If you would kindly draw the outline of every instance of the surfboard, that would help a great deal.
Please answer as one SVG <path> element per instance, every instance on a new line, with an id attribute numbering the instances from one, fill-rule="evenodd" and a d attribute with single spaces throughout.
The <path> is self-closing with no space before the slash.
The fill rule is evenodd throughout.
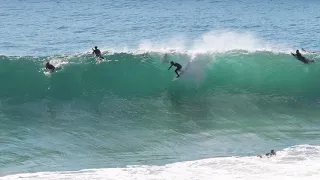
<path id="1" fill-rule="evenodd" d="M 176 81 L 177 80 L 183 75 L 184 71 L 180 71 L 179 75 L 181 76 L 179 77 L 177 77 L 175 76 L 172 81 Z"/>
<path id="2" fill-rule="evenodd" d="M 98 64 L 102 62 L 104 60 L 102 58 L 98 57 L 96 57 L 96 63 Z"/>

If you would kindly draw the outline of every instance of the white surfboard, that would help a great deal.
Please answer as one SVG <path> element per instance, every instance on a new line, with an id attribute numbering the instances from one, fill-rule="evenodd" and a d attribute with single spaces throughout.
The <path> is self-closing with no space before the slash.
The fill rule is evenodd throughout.
<path id="1" fill-rule="evenodd" d="M 96 63 L 98 64 L 102 62 L 104 60 L 102 58 L 98 57 L 96 57 Z"/>
<path id="2" fill-rule="evenodd" d="M 179 75 L 181 76 L 179 77 L 175 76 L 172 81 L 176 81 L 177 80 L 183 75 L 184 71 L 180 71 Z"/>

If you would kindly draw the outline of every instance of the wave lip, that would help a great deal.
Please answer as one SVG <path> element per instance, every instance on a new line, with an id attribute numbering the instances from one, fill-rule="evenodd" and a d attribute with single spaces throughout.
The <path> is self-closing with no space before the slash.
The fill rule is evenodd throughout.
<path id="1" fill-rule="evenodd" d="M 157 52 L 161 53 L 174 52 L 187 53 L 191 55 L 193 54 L 206 53 L 225 53 L 231 51 L 238 51 L 240 50 L 249 52 L 266 51 L 270 52 L 279 53 L 279 52 L 288 54 L 294 50 L 284 43 L 266 41 L 255 34 L 251 32 L 239 31 L 232 30 L 228 29 L 220 29 L 216 30 L 213 30 L 203 34 L 193 40 L 188 40 L 181 36 L 174 37 L 170 39 L 165 39 L 159 42 L 152 42 L 147 40 L 141 41 L 137 49 L 137 52 Z"/>

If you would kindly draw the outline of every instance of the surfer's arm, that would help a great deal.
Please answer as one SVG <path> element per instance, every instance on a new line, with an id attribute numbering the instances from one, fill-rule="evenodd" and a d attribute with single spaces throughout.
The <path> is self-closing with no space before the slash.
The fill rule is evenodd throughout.
<path id="1" fill-rule="evenodd" d="M 173 65 L 172 65 L 167 69 L 169 70 Z"/>

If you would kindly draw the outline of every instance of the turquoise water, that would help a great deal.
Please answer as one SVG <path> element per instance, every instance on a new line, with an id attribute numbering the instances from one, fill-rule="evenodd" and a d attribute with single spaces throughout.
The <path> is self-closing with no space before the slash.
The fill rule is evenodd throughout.
<path id="1" fill-rule="evenodd" d="M 0 179 L 82 179 L 86 177 L 93 179 L 176 179 L 206 179 L 215 177 L 227 179 L 240 178 L 249 179 L 282 177 L 289 180 L 295 172 L 299 178 L 319 178 L 318 167 L 320 155 L 319 86 L 320 67 L 318 63 L 304 64 L 294 58 L 290 53 L 301 47 L 309 51 L 301 51 L 305 56 L 319 60 L 317 43 L 320 39 L 317 28 L 319 1 L 238 1 L 180 1 L 156 2 L 146 1 L 88 2 L 30 1 L 6 1 L 0 8 L 0 15 L 4 25 L 0 27 L 0 134 Z M 185 73 L 176 81 L 172 81 L 175 76 L 173 68 L 168 71 L 170 60 L 178 62 L 185 68 Z M 89 49 L 96 45 L 103 51 L 105 61 L 97 64 Z M 277 157 L 264 160 L 254 157 L 271 149 L 278 151 Z M 44 67 L 45 59 L 62 68 L 54 73 L 48 73 Z"/>

